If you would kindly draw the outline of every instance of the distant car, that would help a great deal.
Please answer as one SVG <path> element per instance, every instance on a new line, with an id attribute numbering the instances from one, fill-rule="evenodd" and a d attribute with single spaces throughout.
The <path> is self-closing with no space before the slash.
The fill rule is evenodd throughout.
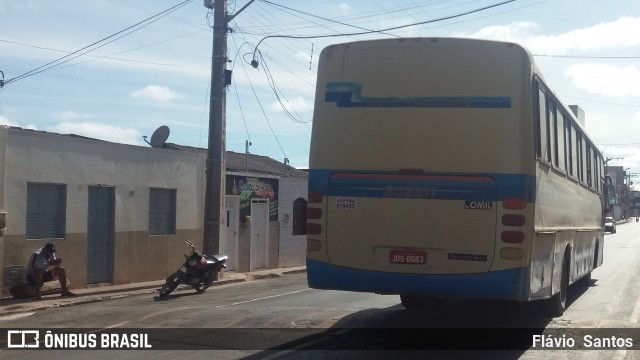
<path id="1" fill-rule="evenodd" d="M 616 233 L 616 227 L 614 219 L 611 217 L 606 217 L 605 220 L 604 232 Z"/>

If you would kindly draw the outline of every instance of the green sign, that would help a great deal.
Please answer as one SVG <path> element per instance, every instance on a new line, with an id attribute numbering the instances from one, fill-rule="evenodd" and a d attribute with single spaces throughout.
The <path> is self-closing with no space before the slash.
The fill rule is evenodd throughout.
<path id="1" fill-rule="evenodd" d="M 615 194 L 613 197 L 612 195 L 609 199 L 609 204 L 611 205 L 615 205 L 616 203 L 616 199 Z"/>

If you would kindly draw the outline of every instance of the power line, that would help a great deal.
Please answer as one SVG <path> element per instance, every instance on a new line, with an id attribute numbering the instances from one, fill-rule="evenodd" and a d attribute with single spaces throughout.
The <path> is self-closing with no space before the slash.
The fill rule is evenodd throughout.
<path id="1" fill-rule="evenodd" d="M 612 56 L 590 55 L 582 55 L 584 56 L 576 55 L 561 55 L 541 54 L 533 54 L 533 56 L 538 57 L 562 58 L 566 58 L 587 59 L 640 59 L 640 56 Z"/>
<path id="2" fill-rule="evenodd" d="M 249 131 L 245 117 L 241 101 L 240 100 L 239 93 L 236 87 L 233 88 L 233 89 L 236 96 L 237 102 L 247 135 L 247 139 L 251 142 L 251 139 Z M 232 38 L 233 43 L 235 48 L 236 48 L 236 59 L 238 55 L 240 50 L 243 46 L 248 43 L 245 42 L 238 47 L 234 39 Z M 233 63 L 232 68 L 232 72 L 234 68 L 235 70 L 235 57 Z M 241 63 L 241 65 L 246 74 L 246 69 L 244 68 L 244 64 Z"/>
<path id="3" fill-rule="evenodd" d="M 278 4 L 272 2 L 267 0 L 262 0 L 262 2 L 269 4 L 276 7 L 280 7 L 290 11 L 299 13 L 316 18 L 330 22 L 362 30 L 366 31 L 370 33 L 380 33 L 385 35 L 394 36 L 399 36 L 397 35 L 387 33 L 383 30 L 374 30 L 361 27 L 346 23 L 312 14 L 298 10 Z M 315 25 L 322 26 L 317 24 Z"/>
<path id="4" fill-rule="evenodd" d="M 101 56 L 97 55 L 93 56 L 95 58 L 64 65 L 66 66 L 57 65 L 50 70 L 64 68 L 81 64 L 101 59 L 107 60 L 136 63 L 169 67 L 190 68 L 203 68 L 202 66 L 182 65 L 138 60 L 115 57 L 114 56 L 123 54 L 175 40 L 193 35 L 202 32 L 204 30 L 193 32 L 168 39 L 140 46 L 108 55 Z M 38 46 L 0 39 L 0 42 L 3 42 L 21 46 L 56 52 L 71 54 L 71 52 L 62 50 Z"/>
<path id="5" fill-rule="evenodd" d="M 311 121 L 306 121 L 302 120 L 300 116 L 292 106 L 291 109 L 295 114 L 295 117 L 289 110 L 285 105 L 280 95 L 282 92 L 279 90 L 267 65 L 260 53 L 261 61 L 267 77 L 268 82 L 277 100 L 284 112 L 289 118 L 295 122 L 302 123 L 306 123 Z"/>
<path id="6" fill-rule="evenodd" d="M 263 41 L 269 38 L 280 38 L 303 39 L 325 38 L 334 37 L 350 36 L 365 35 L 375 33 L 392 31 L 414 26 L 423 25 L 456 18 L 479 12 L 504 5 L 518 0 L 509 0 L 475 9 L 452 15 L 442 17 L 435 19 L 397 26 L 387 28 L 373 31 L 366 31 L 350 33 L 319 35 L 311 35 L 307 36 L 301 35 L 269 35 L 260 40 L 256 46 L 256 50 Z M 269 2 L 266 0 L 261 0 L 264 2 Z M 255 50 L 254 52 L 254 60 L 255 58 Z"/>
<path id="7" fill-rule="evenodd" d="M 66 63 L 74 59 L 104 46 L 143 28 L 147 26 L 172 12 L 184 6 L 194 0 L 186 0 L 163 11 L 124 29 L 111 35 L 57 59 L 39 67 L 8 80 L 4 83 L 11 83 L 58 67 L 62 64 Z M 99 46 L 95 46 L 117 36 L 124 33 L 125 34 L 101 45 Z"/>
<path id="8" fill-rule="evenodd" d="M 609 144 L 596 144 L 599 146 L 635 146 L 640 145 L 640 143 L 613 143 Z"/>
<path id="9" fill-rule="evenodd" d="M 579 98 L 566 96 L 562 96 L 568 99 L 580 100 L 581 101 L 591 102 L 609 105 L 616 106 L 627 107 L 640 108 L 640 105 L 623 104 L 619 103 L 608 102 L 590 99 Z"/>
<path id="10" fill-rule="evenodd" d="M 260 101 L 249 76 L 247 74 L 247 78 L 255 98 L 262 113 L 276 141 L 285 158 L 288 158 L 275 132 L 272 127 L 267 115 Z M 243 67 L 244 69 L 244 64 Z M 246 68 L 245 71 L 246 73 Z"/>

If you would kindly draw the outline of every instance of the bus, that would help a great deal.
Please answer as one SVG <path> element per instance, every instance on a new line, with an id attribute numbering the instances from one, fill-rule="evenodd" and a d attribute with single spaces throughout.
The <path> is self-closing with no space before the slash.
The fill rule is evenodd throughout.
<path id="1" fill-rule="evenodd" d="M 515 43 L 461 38 L 402 38 L 361 41 L 331 45 L 322 50 L 319 62 L 310 149 L 307 220 L 307 280 L 310 288 L 399 295 L 404 308 L 411 309 L 442 305 L 450 298 L 514 300 L 524 302 L 544 299 L 552 316 L 560 316 L 566 308 L 567 287 L 577 282 L 589 285 L 592 271 L 602 264 L 604 240 L 603 223 L 606 210 L 603 155 L 588 136 L 581 120 L 551 91 L 527 49 Z"/>

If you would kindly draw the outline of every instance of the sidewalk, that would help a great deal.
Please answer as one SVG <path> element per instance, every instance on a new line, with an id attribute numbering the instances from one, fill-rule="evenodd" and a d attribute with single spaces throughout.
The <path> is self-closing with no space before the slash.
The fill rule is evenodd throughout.
<path id="1" fill-rule="evenodd" d="M 93 302 L 117 299 L 132 295 L 143 294 L 150 294 L 150 296 L 157 296 L 158 291 L 164 283 L 164 279 L 155 281 L 118 285 L 111 285 L 77 289 L 71 290 L 78 296 L 74 297 L 61 297 L 60 294 L 42 296 L 42 300 L 36 300 L 31 298 L 19 299 L 14 299 L 10 297 L 0 299 L 0 317 L 10 315 L 37 311 L 52 308 L 63 307 Z M 301 273 L 306 272 L 306 266 L 299 267 L 281 268 L 274 269 L 255 271 L 248 273 L 225 272 L 220 279 L 212 284 L 211 287 L 227 284 L 269 278 L 280 277 L 287 274 Z M 194 291 L 191 286 L 181 285 L 174 292 L 178 292 L 182 290 Z"/>

